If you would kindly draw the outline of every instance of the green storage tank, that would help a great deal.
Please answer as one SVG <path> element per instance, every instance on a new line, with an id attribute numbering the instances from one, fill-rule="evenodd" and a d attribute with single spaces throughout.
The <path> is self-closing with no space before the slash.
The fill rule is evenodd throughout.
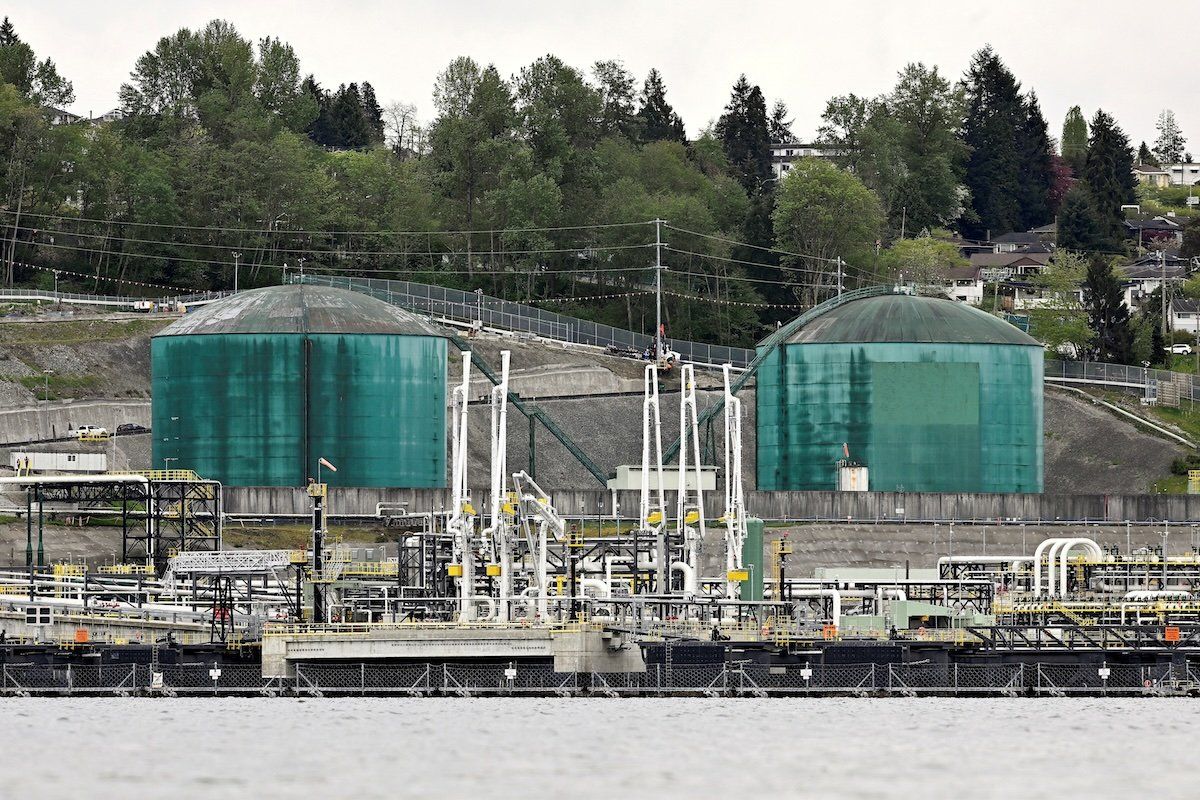
<path id="1" fill-rule="evenodd" d="M 152 462 L 156 468 L 187 468 L 232 486 L 303 486 L 322 456 L 337 467 L 337 473 L 322 469 L 321 479 L 334 486 L 427 488 L 446 486 L 446 337 L 421 317 L 360 293 L 328 287 L 296 285 L 251 290 L 200 308 L 162 330 L 152 341 Z"/>
<path id="2" fill-rule="evenodd" d="M 1042 492 L 1043 483 L 1043 347 L 1031 337 L 997 317 L 949 299 L 895 293 L 856 299 L 835 307 L 808 322 L 779 345 L 757 370 L 757 479 L 759 490 L 828 490 L 837 488 L 837 469 L 846 445 L 851 460 L 868 466 L 871 491 L 982 492 Z"/>

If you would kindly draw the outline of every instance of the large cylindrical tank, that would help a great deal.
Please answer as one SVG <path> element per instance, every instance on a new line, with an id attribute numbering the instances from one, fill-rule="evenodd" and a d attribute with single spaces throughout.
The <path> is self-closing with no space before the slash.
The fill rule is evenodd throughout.
<path id="1" fill-rule="evenodd" d="M 1001 319 L 953 300 L 896 293 L 857 299 L 827 311 L 795 332 L 764 361 L 757 373 L 757 474 L 759 490 L 829 490 L 838 487 L 838 462 L 848 456 L 869 466 L 872 491 L 985 492 L 1041 492 L 1043 484 L 1043 348 L 1037 341 Z"/>
<path id="2" fill-rule="evenodd" d="M 428 488 L 445 486 L 447 340 L 437 329 L 416 315 L 360 293 L 308 284 L 266 288 L 242 293 L 190 312 L 152 339 L 152 458 L 155 468 L 186 468 L 233 486 L 301 486 L 317 473 L 317 461 L 323 457 L 337 467 L 336 473 L 324 468 L 320 479 L 335 486 Z"/>

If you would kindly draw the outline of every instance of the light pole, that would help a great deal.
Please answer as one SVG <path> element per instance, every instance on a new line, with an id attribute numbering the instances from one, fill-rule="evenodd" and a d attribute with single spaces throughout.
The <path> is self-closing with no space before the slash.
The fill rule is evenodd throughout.
<path id="1" fill-rule="evenodd" d="M 47 439 L 50 438 L 49 433 L 49 426 L 47 422 L 47 408 L 49 400 L 49 395 L 48 380 L 50 375 L 53 374 L 53 370 L 48 369 L 44 369 L 43 372 L 44 385 L 42 409 L 42 419 L 43 437 Z"/>
<path id="2" fill-rule="evenodd" d="M 483 291 L 481 288 L 477 288 L 473 291 L 477 296 L 477 317 L 480 331 L 482 331 L 483 326 L 482 313 L 482 305 Z"/>
<path id="3" fill-rule="evenodd" d="M 58 269 L 53 271 L 54 285 L 54 292 L 56 304 L 61 307 L 61 301 L 59 297 L 59 290 L 58 286 L 59 278 L 59 273 Z"/>
<path id="4" fill-rule="evenodd" d="M 242 254 L 239 252 L 233 252 L 234 264 L 234 281 L 233 290 L 235 294 L 238 292 L 238 281 L 239 261 Z"/>

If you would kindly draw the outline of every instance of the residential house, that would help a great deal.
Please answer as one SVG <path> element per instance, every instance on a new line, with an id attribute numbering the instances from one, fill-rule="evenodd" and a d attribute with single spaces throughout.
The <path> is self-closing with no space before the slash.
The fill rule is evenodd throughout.
<path id="1" fill-rule="evenodd" d="M 52 125 L 66 125 L 73 124 L 80 121 L 83 118 L 71 112 L 53 107 L 47 106 L 42 108 L 47 114 Z"/>
<path id="2" fill-rule="evenodd" d="M 945 279 L 947 295 L 957 301 L 977 306 L 982 303 L 984 291 L 984 284 L 980 267 L 970 266 L 954 267 L 949 269 Z"/>
<path id="3" fill-rule="evenodd" d="M 1043 243 L 1040 235 L 1032 231 L 1025 232 L 1010 232 L 997 237 L 991 240 L 994 252 L 999 253 L 1014 252 L 1020 248 Z"/>
<path id="4" fill-rule="evenodd" d="M 1170 326 L 1172 331 L 1183 331 L 1195 334 L 1200 333 L 1200 300 L 1178 298 L 1171 300 L 1170 313 Z"/>
<path id="5" fill-rule="evenodd" d="M 1015 251 L 974 253 L 969 256 L 971 266 L 981 270 L 981 276 L 985 282 L 994 282 L 1008 280 L 1014 278 L 1023 278 L 1041 273 L 1050 261 L 1051 254 L 1042 247 L 1043 252 L 1021 252 Z"/>
<path id="6" fill-rule="evenodd" d="M 89 118 L 89 122 L 93 124 L 110 123 L 122 119 L 124 116 L 120 108 L 115 108 L 103 114 Z"/>
<path id="7" fill-rule="evenodd" d="M 1168 173 L 1170 185 L 1177 186 L 1182 186 L 1186 185 L 1191 186 L 1200 183 L 1200 163 L 1190 162 L 1163 165 L 1162 169 Z"/>
<path id="8" fill-rule="evenodd" d="M 1138 183 L 1147 185 L 1157 188 L 1164 188 L 1170 185 L 1170 174 L 1165 170 L 1159 166 L 1148 164 L 1138 164 L 1134 166 L 1132 171 Z"/>
<path id="9" fill-rule="evenodd" d="M 771 165 L 775 179 L 779 179 L 790 170 L 793 163 L 803 157 L 830 158 L 838 154 L 834 149 L 822 147 L 814 143 L 791 142 L 771 143 Z"/>
<path id="10" fill-rule="evenodd" d="M 1157 215 L 1145 214 L 1138 212 L 1130 211 L 1126 213 L 1124 224 L 1128 236 L 1137 240 L 1140 246 L 1145 246 L 1155 242 L 1162 244 L 1179 246 L 1182 241 L 1182 220 L 1176 217 L 1174 212 L 1169 212 L 1165 215 Z"/>
<path id="11" fill-rule="evenodd" d="M 1158 254 L 1148 254 L 1127 265 L 1123 265 L 1119 268 L 1124 274 L 1124 302 L 1131 312 L 1139 310 L 1150 296 L 1163 284 L 1164 278 L 1169 286 L 1179 286 L 1188 276 L 1190 265 L 1188 261 L 1177 256 L 1165 255 L 1160 259 Z"/>

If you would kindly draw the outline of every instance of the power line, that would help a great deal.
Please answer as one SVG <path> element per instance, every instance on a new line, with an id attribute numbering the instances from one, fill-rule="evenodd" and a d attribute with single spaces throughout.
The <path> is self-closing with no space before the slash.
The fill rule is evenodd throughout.
<path id="1" fill-rule="evenodd" d="M 668 223 L 663 227 L 683 233 L 739 246 L 792 257 L 808 259 L 834 263 L 837 259 L 796 253 L 772 247 L 761 246 L 738 241 L 724 237 L 689 230 L 673 226 Z"/>
<path id="2" fill-rule="evenodd" d="M 565 270 L 546 269 L 532 270 L 456 270 L 433 268 L 424 269 L 411 267 L 386 269 L 365 267 L 314 266 L 316 270 L 340 272 L 382 274 L 397 274 L 498 275 L 530 276 L 558 274 L 581 275 L 596 273 L 645 272 L 652 267 L 588 268 Z M 234 262 L 217 259 L 204 259 L 181 256 L 109 250 L 92 247 L 81 247 L 55 243 L 37 242 L 21 244 L 93 254 L 203 264 L 217 266 L 235 266 Z M 282 264 L 265 264 L 252 265 L 264 269 L 284 269 Z M 299 267 L 287 265 L 287 269 L 299 271 Z M 434 254 L 437 255 L 456 256 L 465 254 Z"/>
<path id="3" fill-rule="evenodd" d="M 200 226 L 171 223 L 159 223 L 32 213 L 23 211 L 20 216 L 36 218 L 87 222 L 116 225 L 130 225 L 171 229 L 266 234 L 313 234 L 375 236 L 402 235 L 422 236 L 445 235 L 461 235 L 548 232 L 605 229 L 651 225 L 654 221 L 644 221 L 613 223 L 598 223 L 586 225 L 571 226 L 454 230 L 339 230 L 260 228 L 244 228 L 220 226 Z M 0 213 L 15 215 L 15 211 L 0 209 Z"/>
<path id="4" fill-rule="evenodd" d="M 823 276 L 836 274 L 834 271 L 772 265 L 753 262 L 722 256 L 694 252 L 665 246 L 667 250 L 680 254 L 692 256 L 748 266 L 786 271 L 814 274 Z M 853 267 L 843 262 L 842 266 L 843 272 L 853 271 L 859 273 L 862 277 L 873 278 L 874 276 L 861 268 Z"/>
<path id="5" fill-rule="evenodd" d="M 16 226 L 15 230 L 40 234 L 79 237 L 164 246 L 231 250 L 240 245 L 144 239 L 95 233 L 88 233 L 23 226 Z M 490 256 L 577 253 L 592 251 L 643 249 L 653 247 L 653 243 L 619 245 L 586 245 L 577 247 L 561 248 L 486 250 L 472 251 L 481 257 Z M 411 250 L 382 250 L 378 251 L 346 251 L 344 257 L 377 256 L 393 256 L 452 255 L 440 251 L 431 253 Z M 274 253 L 293 255 L 343 255 L 332 249 L 265 248 Z M 6 226 L 10 231 L 15 226 Z M 26 244 L 41 244 L 39 241 Z"/>

